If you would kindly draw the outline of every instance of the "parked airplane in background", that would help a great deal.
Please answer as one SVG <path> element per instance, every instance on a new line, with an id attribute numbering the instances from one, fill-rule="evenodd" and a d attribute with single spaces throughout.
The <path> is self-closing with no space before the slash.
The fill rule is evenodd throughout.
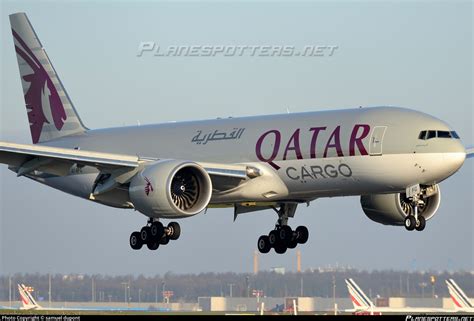
<path id="1" fill-rule="evenodd" d="M 22 310 L 44 310 L 44 308 L 39 305 L 33 297 L 27 287 L 23 284 L 18 284 L 18 289 L 22 305 L 20 308 Z"/>
<path id="2" fill-rule="evenodd" d="M 441 200 L 439 183 L 454 174 L 463 164 L 466 157 L 472 156 L 473 150 L 466 151 L 455 131 L 443 121 L 423 113 L 403 108 L 381 107 L 223 119 L 92 130 L 83 124 L 43 47 L 24 12 L 10 15 L 15 49 L 18 61 L 33 145 L 0 142 L 0 160 L 19 176 L 23 176 L 73 195 L 109 206 L 139 211 L 149 218 L 147 225 L 129 236 L 132 249 L 139 249 L 146 244 L 149 249 L 156 250 L 160 245 L 179 238 L 181 231 L 179 223 L 171 222 L 165 227 L 159 219 L 177 219 L 195 215 L 210 207 L 234 207 L 234 218 L 243 213 L 272 209 L 278 214 L 278 221 L 269 234 L 261 236 L 257 243 L 259 251 L 266 254 L 273 248 L 278 254 L 307 241 L 309 234 L 307 227 L 300 226 L 293 230 L 287 223 L 293 217 L 299 204 L 308 204 L 316 198 L 360 195 L 362 209 L 371 220 L 388 225 L 404 226 L 408 230 L 423 230 L 427 221 L 435 215 Z"/>
<path id="3" fill-rule="evenodd" d="M 377 315 L 395 313 L 415 313 L 438 312 L 454 312 L 450 310 L 440 308 L 420 307 L 390 308 L 391 307 L 379 307 L 375 306 L 369 298 L 352 279 L 346 279 L 345 281 L 352 301 L 354 306 L 354 310 L 346 310 L 346 312 L 352 312 L 355 314 L 364 314 Z"/>
<path id="4" fill-rule="evenodd" d="M 116 308 L 108 307 L 67 307 L 61 308 L 43 307 L 37 303 L 27 286 L 23 284 L 18 284 L 18 288 L 22 305 L 19 310 L 40 310 L 63 311 L 149 311 L 149 308 L 145 308 L 131 307 L 133 308 L 125 307 L 120 307 Z M 159 311 L 171 311 L 168 309 L 159 309 Z"/>
<path id="5" fill-rule="evenodd" d="M 456 312 L 457 311 L 462 312 L 474 313 L 474 306 L 471 302 L 467 295 L 464 292 L 456 283 L 453 279 L 448 279 L 450 280 L 446 280 L 446 284 L 447 284 L 450 295 L 454 303 Z"/>

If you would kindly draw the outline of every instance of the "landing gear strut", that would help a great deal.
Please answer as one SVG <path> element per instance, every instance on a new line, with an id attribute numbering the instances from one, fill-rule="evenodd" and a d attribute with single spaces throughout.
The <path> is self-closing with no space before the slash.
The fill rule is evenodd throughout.
<path id="1" fill-rule="evenodd" d="M 132 249 L 137 250 L 141 249 L 144 244 L 151 250 L 157 250 L 160 245 L 164 245 L 168 244 L 170 240 L 177 240 L 181 233 L 180 225 L 176 222 L 170 222 L 167 227 L 164 227 L 162 223 L 156 219 L 150 218 L 147 224 L 139 231 L 141 232 L 136 231 L 131 234 L 130 239 L 130 245 Z"/>
<path id="2" fill-rule="evenodd" d="M 278 219 L 274 229 L 267 235 L 260 236 L 257 243 L 258 250 L 262 253 L 268 253 L 273 248 L 277 254 L 284 254 L 288 248 L 293 249 L 299 244 L 303 244 L 307 242 L 309 235 L 308 229 L 304 226 L 298 226 L 294 232 L 288 224 L 288 217 L 294 217 L 297 205 L 296 203 L 286 204 L 287 203 L 281 205 L 279 209 L 273 208 L 278 215 Z"/>
<path id="3" fill-rule="evenodd" d="M 423 199 L 423 193 L 419 185 L 415 185 L 408 188 L 407 189 L 406 197 L 410 200 L 410 205 L 412 209 L 405 218 L 404 223 L 405 228 L 409 231 L 417 230 L 418 231 L 423 231 L 426 225 L 426 221 L 425 217 L 419 214 L 419 208 L 425 206 L 425 202 Z"/>

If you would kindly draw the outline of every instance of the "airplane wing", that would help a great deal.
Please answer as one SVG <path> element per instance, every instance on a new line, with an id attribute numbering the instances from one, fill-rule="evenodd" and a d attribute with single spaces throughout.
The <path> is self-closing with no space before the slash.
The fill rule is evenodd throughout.
<path id="1" fill-rule="evenodd" d="M 19 167 L 24 166 L 26 162 L 36 158 L 42 160 L 42 164 L 48 161 L 64 161 L 101 168 L 108 167 L 121 167 L 136 168 L 139 164 L 139 158 L 136 156 L 132 156 L 97 152 L 83 151 L 76 149 L 70 149 L 36 145 L 29 145 L 0 142 L 0 162 L 15 167 Z"/>
<path id="2" fill-rule="evenodd" d="M 129 178 L 147 163 L 158 160 L 157 158 L 145 158 L 137 156 L 87 151 L 83 150 L 53 147 L 41 145 L 31 145 L 0 142 L 0 163 L 8 164 L 10 169 L 17 173 L 18 176 L 28 175 L 36 170 L 46 173 L 61 176 L 65 176 L 69 174 L 73 165 L 82 166 L 91 166 L 96 168 L 103 173 L 114 173 L 119 176 Z M 259 175 L 258 170 L 244 165 L 238 165 L 211 163 L 200 163 L 217 184 L 229 188 L 234 187 L 242 181 L 250 177 Z"/>
<path id="3" fill-rule="evenodd" d="M 466 158 L 470 158 L 474 157 L 474 146 L 473 146 L 466 148 Z"/>

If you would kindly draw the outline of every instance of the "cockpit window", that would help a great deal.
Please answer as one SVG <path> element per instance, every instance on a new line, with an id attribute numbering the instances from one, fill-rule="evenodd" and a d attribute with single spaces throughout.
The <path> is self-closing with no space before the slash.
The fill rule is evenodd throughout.
<path id="1" fill-rule="evenodd" d="M 427 130 L 423 130 L 425 131 L 421 131 L 418 138 L 421 140 L 427 140 L 433 138 L 444 138 L 459 139 L 459 138 L 458 134 L 454 131 L 445 131 Z"/>
<path id="2" fill-rule="evenodd" d="M 440 138 L 452 138 L 451 133 L 452 132 L 446 131 L 437 131 L 437 137 Z"/>
<path id="3" fill-rule="evenodd" d="M 426 139 L 428 139 L 435 138 L 436 136 L 436 131 L 432 130 L 429 130 L 427 134 Z"/>

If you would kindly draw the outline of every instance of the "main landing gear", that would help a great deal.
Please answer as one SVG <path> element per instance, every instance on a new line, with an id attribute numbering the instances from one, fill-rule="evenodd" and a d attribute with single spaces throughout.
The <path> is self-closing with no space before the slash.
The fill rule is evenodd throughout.
<path id="1" fill-rule="evenodd" d="M 297 204 L 282 204 L 279 209 L 273 208 L 279 217 L 274 230 L 270 231 L 269 235 L 262 235 L 258 240 L 257 246 L 259 251 L 262 253 L 268 253 L 273 247 L 276 253 L 281 254 L 285 253 L 288 248 L 293 249 L 299 244 L 303 244 L 307 242 L 309 235 L 308 229 L 304 226 L 298 226 L 294 232 L 288 224 L 288 218 L 294 216 L 296 210 Z"/>
<path id="2" fill-rule="evenodd" d="M 153 250 L 157 250 L 160 245 L 164 245 L 168 244 L 170 240 L 177 240 L 179 237 L 181 232 L 180 225 L 176 222 L 170 222 L 165 228 L 159 220 L 150 219 L 146 226 L 142 227 L 141 232 L 136 231 L 131 234 L 130 239 L 130 245 L 132 249 L 137 250 L 141 249 L 143 245 L 147 245 L 148 249 Z"/>

